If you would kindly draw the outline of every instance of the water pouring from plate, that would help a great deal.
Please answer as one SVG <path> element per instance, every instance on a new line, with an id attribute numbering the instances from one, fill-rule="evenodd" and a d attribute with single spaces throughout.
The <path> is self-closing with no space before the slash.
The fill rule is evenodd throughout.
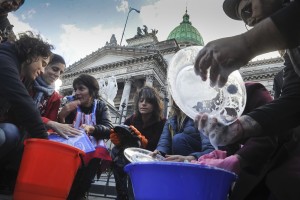
<path id="1" fill-rule="evenodd" d="M 169 90 L 174 100 L 180 109 L 193 120 L 200 113 L 207 113 L 209 116 L 214 117 L 221 123 L 225 125 L 229 125 L 238 119 L 242 114 L 246 104 L 246 90 L 244 82 L 239 72 L 235 71 L 229 75 L 228 80 L 224 87 L 220 88 L 216 87 L 211 87 L 209 81 L 204 81 L 194 73 L 194 64 L 197 53 L 203 48 L 199 46 L 192 46 L 180 50 L 171 59 L 167 77 Z M 216 148 L 219 141 L 226 136 L 216 135 L 210 135 L 210 140 L 213 146 Z"/>

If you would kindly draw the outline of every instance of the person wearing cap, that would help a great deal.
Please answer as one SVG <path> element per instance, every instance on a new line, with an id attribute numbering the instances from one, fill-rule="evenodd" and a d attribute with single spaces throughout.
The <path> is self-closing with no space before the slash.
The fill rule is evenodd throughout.
<path id="1" fill-rule="evenodd" d="M 247 63 L 251 59 L 257 55 L 275 50 L 287 49 L 287 55 L 291 61 L 291 65 L 286 66 L 284 73 L 284 79 L 281 96 L 277 99 L 242 116 L 235 122 L 227 126 L 219 124 L 216 119 L 205 114 L 200 114 L 195 118 L 198 124 L 198 128 L 203 130 L 206 135 L 216 135 L 212 138 L 220 145 L 225 145 L 251 137 L 256 136 L 280 135 L 284 137 L 290 129 L 294 128 L 300 125 L 299 115 L 300 117 L 300 55 L 299 51 L 300 37 L 300 5 L 299 0 L 291 1 L 281 1 L 277 0 L 264 2 L 253 0 L 248 1 L 242 0 L 225 0 L 223 6 L 225 13 L 230 17 L 237 20 L 243 20 L 248 26 L 254 26 L 252 29 L 243 34 L 227 38 L 218 39 L 207 44 L 199 53 L 195 62 L 195 73 L 201 76 L 203 80 L 207 80 L 207 72 L 210 67 L 210 77 L 211 85 L 223 86 L 226 82 L 229 74 Z M 300 197 L 300 192 L 296 185 L 300 185 L 299 169 L 292 166 L 300 166 L 300 156 L 299 131 L 293 129 L 294 133 L 282 147 L 279 151 L 284 155 L 286 159 L 277 164 L 274 170 L 268 174 L 265 178 L 267 182 L 272 187 L 275 199 L 296 199 Z M 226 134 L 226 142 L 224 140 Z"/>
<path id="2" fill-rule="evenodd" d="M 263 137 L 252 137 L 235 144 L 242 147 L 238 149 L 233 145 L 228 145 L 224 147 L 219 147 L 219 149 L 200 157 L 197 163 L 217 167 L 236 173 L 239 177 L 235 184 L 230 194 L 230 200 L 257 199 L 267 199 L 270 194 L 269 189 L 265 186 L 264 177 L 273 166 L 273 159 L 276 151 L 279 149 L 282 139 L 277 136 L 267 136 Z M 245 82 L 247 97 L 245 108 L 242 115 L 246 114 L 259 107 L 272 101 L 273 99 L 268 90 L 261 83 L 255 82 Z"/>
<path id="3" fill-rule="evenodd" d="M 12 42 L 16 40 L 16 37 L 13 31 L 13 26 L 8 19 L 8 13 L 13 12 L 17 10 L 24 4 L 25 0 L 0 0 L 0 41 L 1 43 L 7 41 L 8 41 Z"/>

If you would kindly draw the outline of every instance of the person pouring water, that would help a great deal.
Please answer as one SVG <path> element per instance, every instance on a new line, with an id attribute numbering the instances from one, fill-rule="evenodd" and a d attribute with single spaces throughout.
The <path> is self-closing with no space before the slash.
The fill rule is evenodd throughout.
<path id="1" fill-rule="evenodd" d="M 300 1 L 283 1 L 279 0 L 271 1 L 244 0 L 225 0 L 223 6 L 225 13 L 230 17 L 237 20 L 243 20 L 248 26 L 255 26 L 245 33 L 231 37 L 218 39 L 207 44 L 198 54 L 194 68 L 196 74 L 200 75 L 204 81 L 208 78 L 207 73 L 210 69 L 210 81 L 212 86 L 217 85 L 221 87 L 227 82 L 228 75 L 235 70 L 240 68 L 257 55 L 271 51 L 286 48 L 292 64 L 284 73 L 284 81 L 281 96 L 277 99 L 242 116 L 232 124 L 226 125 L 219 123 L 217 119 L 206 114 L 201 113 L 195 119 L 199 129 L 203 130 L 206 135 L 211 137 L 215 143 L 222 146 L 255 136 L 264 136 L 285 134 L 287 130 L 294 128 L 300 125 L 299 117 L 300 113 L 300 53 L 299 49 L 300 41 L 300 28 L 299 24 L 300 16 Z M 291 166 L 299 166 L 300 154 L 299 134 L 295 134 L 293 138 L 294 144 L 289 151 L 289 157 L 286 161 L 280 165 L 278 170 L 282 171 L 280 178 L 281 185 L 290 185 L 285 191 L 281 190 L 279 185 L 275 190 L 277 199 L 294 199 L 298 199 L 300 195 L 299 190 L 296 186 L 300 184 L 300 177 L 296 174 L 299 169 L 288 167 Z"/>

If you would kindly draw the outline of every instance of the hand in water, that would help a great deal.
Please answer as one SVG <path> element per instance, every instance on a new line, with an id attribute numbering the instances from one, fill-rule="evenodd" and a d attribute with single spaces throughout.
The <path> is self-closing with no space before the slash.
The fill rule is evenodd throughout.
<path id="1" fill-rule="evenodd" d="M 153 152 L 149 154 L 150 156 L 155 157 L 158 155 L 162 155 L 161 154 L 158 150 L 154 150 Z"/>
<path id="2" fill-rule="evenodd" d="M 198 161 L 198 164 L 201 164 L 209 166 L 218 167 L 235 173 L 238 174 L 240 170 L 240 162 L 238 158 L 238 155 L 234 155 L 224 158 L 204 158 L 200 157 Z"/>
<path id="3" fill-rule="evenodd" d="M 166 155 L 166 157 L 164 161 L 179 162 L 190 162 L 195 160 L 197 159 L 193 156 L 189 156 L 175 155 Z"/>
<path id="4" fill-rule="evenodd" d="M 73 125 L 68 124 L 64 124 L 53 121 L 49 121 L 46 125 L 55 132 L 61 136 L 66 139 L 70 136 L 77 136 L 82 134 L 81 130 L 76 129 L 71 126 Z"/>

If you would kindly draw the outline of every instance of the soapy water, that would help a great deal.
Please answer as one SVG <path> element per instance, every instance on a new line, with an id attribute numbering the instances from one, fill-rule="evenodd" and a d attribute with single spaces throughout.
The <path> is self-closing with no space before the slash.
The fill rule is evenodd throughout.
<path id="1" fill-rule="evenodd" d="M 242 78 L 239 71 L 235 71 L 230 74 L 227 82 L 224 87 L 220 88 L 210 86 L 209 79 L 207 81 L 203 81 L 194 71 L 194 64 L 196 56 L 203 47 L 199 46 L 192 46 L 179 50 L 172 58 L 168 70 L 167 78 L 169 90 L 174 100 L 180 109 L 193 120 L 200 113 L 206 113 L 210 116 L 217 118 L 218 122 L 224 125 L 229 125 L 235 121 L 242 114 L 246 104 L 246 89 Z M 217 135 L 215 134 L 207 135 L 209 138 L 213 146 L 217 149 L 217 144 L 219 144 L 226 140 L 226 136 L 221 133 Z M 209 70 L 208 72 L 208 78 L 209 76 Z"/>

